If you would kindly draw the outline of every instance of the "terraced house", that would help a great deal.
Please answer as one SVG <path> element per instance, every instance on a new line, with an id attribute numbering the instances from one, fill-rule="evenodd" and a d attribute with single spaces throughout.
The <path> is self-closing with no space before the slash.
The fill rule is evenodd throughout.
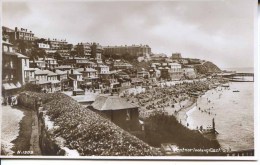
<path id="1" fill-rule="evenodd" d="M 6 41 L 2 41 L 2 50 L 3 54 L 2 63 L 2 92 L 3 96 L 6 96 L 14 94 L 18 91 L 17 90 L 27 83 L 32 82 L 36 83 L 35 82 L 34 75 L 34 69 L 30 68 L 29 67 L 29 59 L 28 57 L 14 51 L 13 46 L 12 44 Z"/>

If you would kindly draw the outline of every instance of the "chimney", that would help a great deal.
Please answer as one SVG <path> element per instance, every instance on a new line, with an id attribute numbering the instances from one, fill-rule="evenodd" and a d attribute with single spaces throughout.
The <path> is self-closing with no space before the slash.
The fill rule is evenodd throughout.
<path id="1" fill-rule="evenodd" d="M 18 29 L 19 28 L 15 27 L 15 31 L 18 31 Z"/>

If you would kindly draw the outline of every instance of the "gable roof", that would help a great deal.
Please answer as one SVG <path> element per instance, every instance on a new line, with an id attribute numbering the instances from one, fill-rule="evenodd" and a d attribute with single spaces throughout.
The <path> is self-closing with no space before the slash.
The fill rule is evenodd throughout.
<path id="1" fill-rule="evenodd" d="M 58 74 L 56 73 L 55 73 L 49 70 L 44 70 L 48 75 L 49 76 L 56 76 Z"/>
<path id="2" fill-rule="evenodd" d="M 118 110 L 129 109 L 138 108 L 138 107 L 128 102 L 124 99 L 119 97 L 120 96 L 116 96 L 100 95 L 102 96 L 98 96 L 92 105 L 93 108 L 100 111 L 111 110 Z"/>
<path id="3" fill-rule="evenodd" d="M 44 74 L 47 75 L 49 73 L 45 71 L 47 70 L 40 70 L 42 69 L 35 68 L 35 75 L 40 75 Z"/>

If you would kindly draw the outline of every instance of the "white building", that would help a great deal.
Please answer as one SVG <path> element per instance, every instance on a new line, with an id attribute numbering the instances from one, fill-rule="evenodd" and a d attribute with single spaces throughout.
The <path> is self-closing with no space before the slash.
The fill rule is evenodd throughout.
<path id="1" fill-rule="evenodd" d="M 172 79 L 170 80 L 180 80 L 183 76 L 182 68 L 181 64 L 177 63 L 168 63 L 169 70 L 168 70 L 170 78 Z"/>
<path id="2" fill-rule="evenodd" d="M 99 65 L 96 67 L 99 74 L 110 74 L 109 66 L 101 64 L 102 65 Z"/>
<path id="3" fill-rule="evenodd" d="M 187 68 L 182 68 L 183 72 L 185 78 L 189 79 L 193 79 L 196 78 L 196 72 L 194 68 L 192 67 L 185 67 Z"/>
<path id="4" fill-rule="evenodd" d="M 45 49 L 50 49 L 50 45 L 48 44 L 42 43 L 38 43 L 38 48 Z"/>
<path id="5" fill-rule="evenodd" d="M 45 63 L 45 69 L 55 69 L 58 65 L 57 60 L 53 58 L 39 58 L 39 61 L 44 61 Z"/>

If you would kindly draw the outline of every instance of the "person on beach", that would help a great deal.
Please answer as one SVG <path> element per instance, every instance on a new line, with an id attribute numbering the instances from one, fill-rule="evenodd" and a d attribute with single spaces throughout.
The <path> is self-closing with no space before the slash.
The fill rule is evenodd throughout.
<path id="1" fill-rule="evenodd" d="M 8 105 L 11 105 L 11 100 L 12 102 L 11 98 L 12 100 L 12 96 L 8 96 L 8 103 L 7 101 Z"/>

